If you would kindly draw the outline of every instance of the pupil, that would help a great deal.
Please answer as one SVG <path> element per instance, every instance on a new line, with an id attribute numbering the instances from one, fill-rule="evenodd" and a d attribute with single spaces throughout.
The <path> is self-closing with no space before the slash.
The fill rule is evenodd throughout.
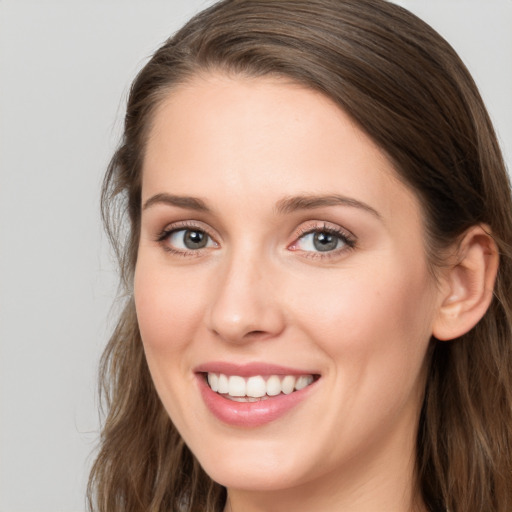
<path id="1" fill-rule="evenodd" d="M 207 243 L 207 237 L 204 232 L 196 231 L 186 231 L 184 238 L 184 242 L 185 246 L 189 249 L 197 249 L 205 247 Z"/>
<path id="2" fill-rule="evenodd" d="M 329 251 L 335 249 L 337 245 L 338 241 L 336 237 L 330 234 L 326 233 L 315 233 L 313 242 L 315 247 L 318 251 Z"/>

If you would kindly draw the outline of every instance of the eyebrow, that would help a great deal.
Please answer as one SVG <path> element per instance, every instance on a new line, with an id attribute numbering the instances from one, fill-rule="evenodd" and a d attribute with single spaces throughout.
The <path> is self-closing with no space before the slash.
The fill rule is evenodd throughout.
<path id="1" fill-rule="evenodd" d="M 276 207 L 276 211 L 281 214 L 289 213 L 300 210 L 306 210 L 332 206 L 347 206 L 361 209 L 371 214 L 380 219 L 381 215 L 373 207 L 361 201 L 341 195 L 337 195 L 303 195 L 284 198 L 278 201 Z"/>
<path id="2" fill-rule="evenodd" d="M 368 212 L 378 218 L 381 218 L 380 214 L 374 208 L 363 202 L 355 199 L 340 195 L 302 195 L 284 198 L 278 201 L 275 209 L 277 213 L 282 215 L 302 210 L 307 210 L 333 206 L 347 206 L 361 209 Z M 155 205 L 160 204 L 168 205 L 203 212 L 211 212 L 204 200 L 194 197 L 184 196 L 180 196 L 164 193 L 159 193 L 149 198 L 144 204 L 142 209 L 145 210 Z"/>
<path id="3" fill-rule="evenodd" d="M 205 202 L 198 198 L 183 196 L 178 196 L 165 193 L 160 193 L 149 198 L 144 204 L 142 209 L 145 210 L 155 205 L 160 204 L 168 205 L 198 211 L 208 212 L 210 211 Z"/>

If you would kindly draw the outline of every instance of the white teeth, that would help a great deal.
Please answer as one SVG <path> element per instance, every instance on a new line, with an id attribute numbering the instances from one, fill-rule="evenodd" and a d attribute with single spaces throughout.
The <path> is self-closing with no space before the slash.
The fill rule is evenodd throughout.
<path id="1" fill-rule="evenodd" d="M 290 394 L 294 391 L 298 391 L 310 385 L 314 380 L 313 375 L 299 375 L 301 376 L 288 375 L 284 376 L 272 375 L 267 378 L 259 375 L 253 376 L 246 378 L 234 375 L 228 377 L 226 374 L 207 373 L 207 378 L 210 388 L 214 391 L 232 398 L 236 401 L 247 401 L 251 402 L 282 394 Z"/>
<path id="2" fill-rule="evenodd" d="M 233 397 L 229 395 L 228 394 L 228 398 L 233 401 L 240 402 L 256 402 L 262 400 L 266 399 L 262 397 L 261 398 L 245 396 L 246 397 Z"/>
<path id="3" fill-rule="evenodd" d="M 218 391 L 218 387 L 219 377 L 214 373 L 209 373 L 208 376 L 208 383 L 211 389 L 216 392 Z"/>
<path id="4" fill-rule="evenodd" d="M 270 376 L 266 383 L 266 393 L 270 396 L 275 396 L 280 394 L 281 392 L 281 382 L 279 377 L 275 375 L 271 375 L 273 376 Z"/>
<path id="5" fill-rule="evenodd" d="M 289 394 L 293 392 L 294 390 L 296 379 L 295 377 L 291 375 L 286 375 L 288 376 L 285 376 L 281 383 L 282 391 L 285 394 Z"/>
<path id="6" fill-rule="evenodd" d="M 313 377 L 310 375 L 303 375 L 305 376 L 300 376 L 297 380 L 295 385 L 295 389 L 298 390 L 302 389 L 306 387 L 313 382 Z"/>
<path id="7" fill-rule="evenodd" d="M 246 396 L 246 383 L 244 378 L 239 376 L 229 376 L 229 389 L 228 393 L 230 396 L 241 397 Z"/>
<path id="8" fill-rule="evenodd" d="M 264 379 L 260 376 L 252 376 L 247 381 L 246 392 L 247 396 L 256 398 L 265 396 L 267 393 L 267 387 Z"/>
<path id="9" fill-rule="evenodd" d="M 217 392 L 221 394 L 227 394 L 229 391 L 229 382 L 227 376 L 223 374 L 220 374 L 219 377 L 218 384 L 218 388 Z"/>

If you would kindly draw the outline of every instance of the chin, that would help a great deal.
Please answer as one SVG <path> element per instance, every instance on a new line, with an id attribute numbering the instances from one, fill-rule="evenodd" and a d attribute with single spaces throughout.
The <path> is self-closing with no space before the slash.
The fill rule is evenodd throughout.
<path id="1" fill-rule="evenodd" d="M 224 467 L 218 464 L 210 471 L 204 468 L 211 479 L 227 488 L 258 492 L 261 491 L 277 491 L 293 487 L 299 483 L 297 475 L 286 473 L 280 469 L 260 470 L 256 470 L 255 468 L 235 466 L 229 467 Z"/>
<path id="2" fill-rule="evenodd" d="M 223 455 L 216 454 L 203 454 L 199 453 L 197 457 L 199 462 L 207 474 L 216 482 L 227 488 L 251 491 L 278 491 L 299 485 L 312 477 L 311 471 L 302 470 L 306 465 L 306 460 L 301 456 L 299 461 L 293 454 L 293 450 L 288 450 L 288 456 L 282 453 L 282 449 L 275 451 L 258 443 L 252 446 L 238 447 L 234 451 L 228 450 L 222 451 Z"/>

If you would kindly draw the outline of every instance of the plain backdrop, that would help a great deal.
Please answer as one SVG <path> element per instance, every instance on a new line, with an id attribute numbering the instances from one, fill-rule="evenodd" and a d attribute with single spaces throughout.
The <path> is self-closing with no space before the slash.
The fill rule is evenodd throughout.
<path id="1" fill-rule="evenodd" d="M 0 0 L 0 512 L 84 512 L 86 478 L 98 436 L 97 363 L 114 321 L 110 308 L 116 293 L 115 267 L 99 222 L 99 192 L 102 175 L 119 137 L 129 83 L 154 49 L 194 13 L 212 2 L 207 0 Z M 416 12 L 449 40 L 472 71 L 490 110 L 510 168 L 512 156 L 512 0 L 401 0 L 401 4 Z"/>

